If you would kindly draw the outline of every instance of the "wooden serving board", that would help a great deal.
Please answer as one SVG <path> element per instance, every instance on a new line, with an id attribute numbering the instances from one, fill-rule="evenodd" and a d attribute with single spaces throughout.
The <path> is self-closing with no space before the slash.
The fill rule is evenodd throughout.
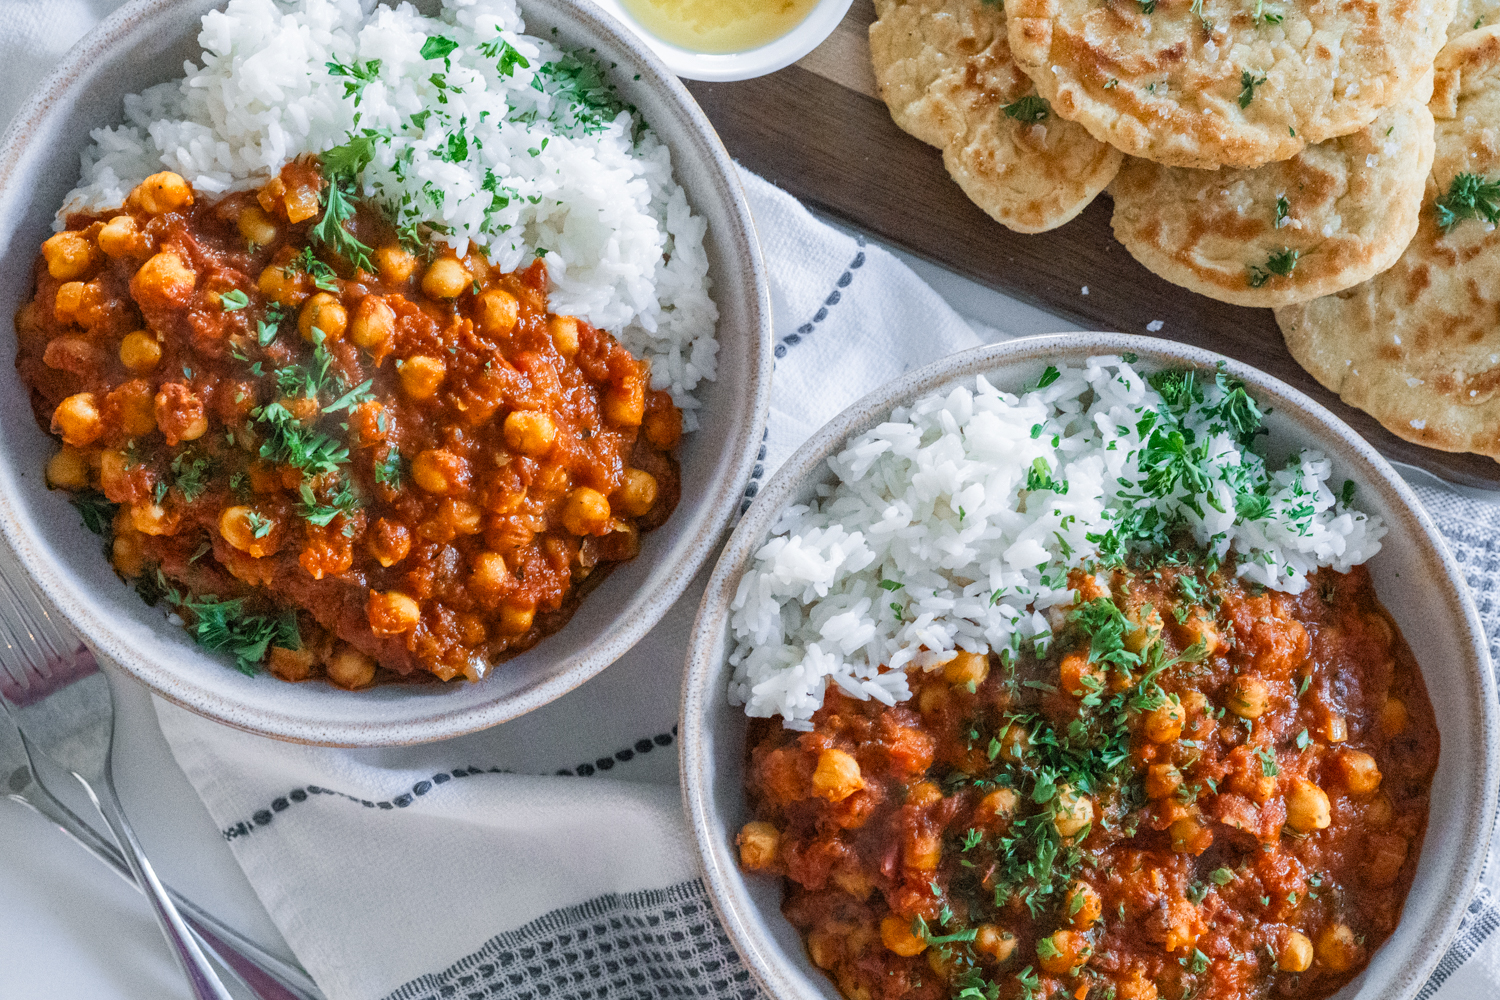
<path id="1" fill-rule="evenodd" d="M 1269 310 L 1230 306 L 1171 285 L 1139 265 L 1111 235 L 1109 198 L 1103 194 L 1076 219 L 1053 232 L 1037 235 L 1016 234 L 988 218 L 949 178 L 937 150 L 900 131 L 877 96 L 866 31 L 875 17 L 872 0 L 856 0 L 836 33 L 802 62 L 774 74 L 747 82 L 689 85 L 734 159 L 808 203 L 889 244 L 893 244 L 1004 293 L 1064 317 L 1068 329 L 1148 333 L 1148 325 L 1160 320 L 1159 337 L 1195 345 L 1253 365 L 1304 391 L 1346 420 L 1389 458 L 1421 466 L 1450 481 L 1490 489 L 1500 488 L 1500 464 L 1481 456 L 1440 452 L 1398 439 L 1363 412 L 1346 405 L 1307 374 L 1291 357 Z"/>

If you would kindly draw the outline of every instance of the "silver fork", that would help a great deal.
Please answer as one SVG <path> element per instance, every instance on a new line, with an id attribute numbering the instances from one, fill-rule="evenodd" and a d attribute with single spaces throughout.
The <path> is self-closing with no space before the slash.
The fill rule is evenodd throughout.
<path id="1" fill-rule="evenodd" d="M 147 860 L 123 810 L 114 785 L 111 760 L 114 708 L 108 682 L 90 651 L 75 638 L 67 639 L 46 614 L 37 614 L 37 602 L 25 600 L 6 575 L 0 573 L 0 668 L 0 696 L 20 731 L 24 743 L 32 758 L 43 754 L 73 774 L 80 781 L 116 839 L 132 874 L 147 896 L 171 950 L 183 968 L 194 995 L 201 1000 L 232 1000 Z"/>
<path id="2" fill-rule="evenodd" d="M 169 887 L 167 891 L 203 950 L 221 966 L 232 970 L 249 990 L 265 1000 L 325 1000 L 319 990 L 303 969 L 272 955 Z M 0 720 L 0 780 L 8 790 L 6 798 L 39 814 L 134 887 L 140 888 L 119 850 L 52 794 L 31 762 L 17 730 L 6 720 Z"/>

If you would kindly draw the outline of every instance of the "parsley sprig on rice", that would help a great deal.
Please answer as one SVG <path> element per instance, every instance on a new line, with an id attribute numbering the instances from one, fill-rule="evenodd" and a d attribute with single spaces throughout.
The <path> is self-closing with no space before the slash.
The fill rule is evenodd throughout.
<path id="1" fill-rule="evenodd" d="M 1020 396 L 1002 392 L 985 380 L 893 410 L 889 420 L 855 439 L 829 462 L 838 482 L 819 488 L 817 501 L 788 509 L 742 579 L 733 604 L 732 700 L 753 716 L 781 715 L 788 727 L 807 729 L 830 680 L 851 695 L 892 704 L 909 696 L 906 668 L 937 668 L 960 650 L 1014 657 L 1026 646 L 1043 655 L 1053 632 L 1048 612 L 1074 603 L 1068 571 L 1120 562 L 1132 552 L 1166 552 L 1184 531 L 1212 562 L 1231 561 L 1238 577 L 1295 594 L 1318 567 L 1345 571 L 1377 554 L 1385 527 L 1352 507 L 1353 483 L 1330 486 L 1331 463 L 1317 450 L 1300 451 L 1274 470 L 1255 449 L 1264 415 L 1240 383 L 1225 375 L 1172 370 L 1145 377 L 1133 369 L 1134 358 L 1099 357 L 1080 368 L 1051 366 Z"/>

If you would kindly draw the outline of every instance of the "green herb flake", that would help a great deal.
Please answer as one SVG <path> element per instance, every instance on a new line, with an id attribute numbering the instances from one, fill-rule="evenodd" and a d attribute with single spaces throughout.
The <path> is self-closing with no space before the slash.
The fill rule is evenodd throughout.
<path id="1" fill-rule="evenodd" d="M 220 294 L 220 305 L 222 310 L 226 312 L 238 311 L 249 305 L 249 299 L 246 293 L 239 288 Z"/>
<path id="2" fill-rule="evenodd" d="M 1035 94 L 1027 94 L 1014 103 L 1003 106 L 1003 111 L 1007 116 L 1020 122 L 1033 123 L 1042 121 L 1050 116 L 1050 107 L 1046 100 Z"/>
<path id="3" fill-rule="evenodd" d="M 1488 180 L 1481 176 L 1463 171 L 1453 177 L 1446 193 L 1437 199 L 1435 203 L 1438 224 L 1445 232 L 1451 229 L 1459 222 L 1467 219 L 1482 220 L 1492 225 L 1500 223 L 1500 180 Z"/>
<path id="4" fill-rule="evenodd" d="M 1254 99 L 1255 88 L 1266 83 L 1267 77 L 1263 74 L 1258 76 L 1249 70 L 1243 70 L 1241 77 L 1241 91 L 1238 98 L 1238 104 L 1241 109 L 1247 109 Z"/>

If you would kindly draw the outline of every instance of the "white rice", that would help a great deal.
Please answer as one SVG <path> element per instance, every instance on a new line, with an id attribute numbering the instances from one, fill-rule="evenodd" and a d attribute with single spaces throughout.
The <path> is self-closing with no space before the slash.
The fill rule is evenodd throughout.
<path id="1" fill-rule="evenodd" d="M 1061 609 L 1075 600 L 1066 573 L 1098 560 L 1105 536 L 1131 511 L 1155 510 L 1166 522 L 1190 529 L 1196 542 L 1223 559 L 1234 546 L 1238 576 L 1274 589 L 1300 593 L 1315 568 L 1346 570 L 1376 555 L 1386 528 L 1377 520 L 1353 509 L 1330 489 L 1331 464 L 1319 451 L 1303 450 L 1274 472 L 1230 433 L 1217 410 L 1235 386 L 1207 378 L 1202 402 L 1180 418 L 1204 449 L 1208 488 L 1197 494 L 1181 482 L 1148 498 L 1141 450 L 1165 421 L 1162 396 L 1120 357 L 1096 357 L 1081 368 L 1063 368 L 1048 385 L 1019 396 L 999 391 L 985 380 L 893 410 L 888 421 L 854 439 L 828 462 L 838 482 L 819 487 L 816 502 L 788 509 L 740 581 L 732 606 L 731 701 L 756 718 L 780 714 L 788 728 L 808 729 L 829 681 L 856 698 L 893 703 L 909 697 L 906 668 L 935 669 L 961 651 L 1016 653 L 1027 643 L 1043 654 Z M 1237 494 L 1246 505 L 1245 516 L 1235 514 Z"/>
<path id="2" fill-rule="evenodd" d="M 484 248 L 494 266 L 513 271 L 544 252 L 553 286 L 551 306 L 614 333 L 632 352 L 651 361 L 653 388 L 669 389 L 693 429 L 694 386 L 715 375 L 717 309 L 709 294 L 704 220 L 693 213 L 683 189 L 673 178 L 669 151 L 643 122 L 619 104 L 576 102 L 578 60 L 545 39 L 526 35 L 515 0 L 444 0 L 440 19 L 423 18 L 408 4 L 375 7 L 367 19 L 358 0 L 233 0 L 201 21 L 202 65 L 184 64 L 184 77 L 124 98 L 126 124 L 97 130 L 82 160 L 82 178 L 59 214 L 115 209 L 138 182 L 163 168 L 181 173 L 197 190 L 214 194 L 257 187 L 294 158 L 338 146 L 368 129 L 387 134 L 364 173 L 364 188 L 399 223 L 428 222 L 447 228 L 443 238 L 463 254 L 471 241 Z M 370 78 L 357 98 L 345 94 L 352 77 L 333 74 L 328 63 L 363 69 Z M 446 38 L 458 46 L 443 57 L 423 59 L 420 51 L 429 38 Z"/>

